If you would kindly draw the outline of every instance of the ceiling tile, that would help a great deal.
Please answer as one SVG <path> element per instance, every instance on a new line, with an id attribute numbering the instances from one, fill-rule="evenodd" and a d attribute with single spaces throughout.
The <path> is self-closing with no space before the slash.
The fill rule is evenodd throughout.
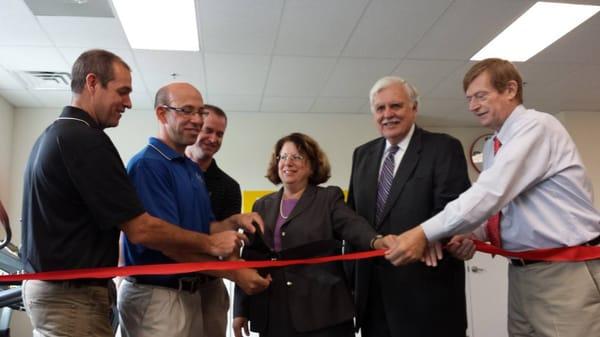
<path id="1" fill-rule="evenodd" d="M 346 97 L 367 97 L 372 85 L 380 78 L 391 73 L 398 63 L 398 61 L 393 59 L 368 59 L 344 58 L 339 60 L 332 75 L 326 85 L 321 94 L 323 96 Z"/>
<path id="2" fill-rule="evenodd" d="M 307 112 L 315 100 L 314 97 L 264 97 L 263 100 L 262 105 L 260 110 L 264 112 L 300 113 Z"/>
<path id="3" fill-rule="evenodd" d="M 25 90 L 0 90 L 0 95 L 4 98 L 14 106 L 20 108 L 40 108 L 45 106 L 38 98 L 32 95 L 29 91 Z"/>
<path id="4" fill-rule="evenodd" d="M 18 79 L 17 80 L 17 75 L 10 72 L 0 67 L 0 89 L 17 90 L 24 90 L 26 89 L 23 82 Z"/>
<path id="5" fill-rule="evenodd" d="M 330 74 L 335 66 L 336 60 L 331 58 L 295 57 L 275 56 L 273 59 L 265 92 L 266 96 L 292 96 L 299 97 L 316 96 L 325 83 Z"/>
<path id="6" fill-rule="evenodd" d="M 349 98 L 327 97 L 319 97 L 315 102 L 310 111 L 312 112 L 329 113 L 355 113 L 362 112 L 361 109 L 365 101 L 365 98 Z"/>
<path id="7" fill-rule="evenodd" d="M 419 0 L 373 0 L 370 4 L 353 34 L 343 53 L 344 56 L 370 57 L 404 57 L 408 52 L 422 37 L 446 9 L 452 1 L 448 0 L 425 1 Z"/>
<path id="8" fill-rule="evenodd" d="M 338 56 L 349 38 L 368 1 L 364 0 L 287 0 L 285 7 L 275 51 L 279 55 L 326 56 Z"/>
<path id="9" fill-rule="evenodd" d="M 464 94 L 462 86 L 462 82 L 465 74 L 475 62 L 466 62 L 463 66 L 459 66 L 456 70 L 452 72 L 444 79 L 437 85 L 424 96 L 429 99 L 430 98 L 438 99 L 442 98 L 446 99 L 463 100 L 464 102 Z"/>
<path id="10" fill-rule="evenodd" d="M 22 46 L 18 47 L 10 46 L 0 46 L 0 65 L 9 70 L 27 70 L 60 71 L 70 71 L 70 67 L 56 48 L 50 47 L 38 47 Z"/>
<path id="11" fill-rule="evenodd" d="M 212 94 L 245 95 L 261 95 L 263 91 L 269 67 L 270 60 L 270 56 L 231 54 L 218 54 L 206 53 L 205 58 L 207 73 L 208 92 Z"/>
<path id="12" fill-rule="evenodd" d="M 533 5 L 534 1 L 521 0 L 517 1 L 477 0 L 455 0 L 423 38 L 409 53 L 406 57 L 413 59 L 417 58 L 432 59 L 461 60 L 469 59 L 479 50 Z"/>
<path id="13" fill-rule="evenodd" d="M 154 95 L 159 88 L 173 81 L 182 82 L 189 82 L 195 86 L 203 93 L 206 91 L 204 70 L 203 69 L 203 58 L 201 53 L 197 52 L 173 51 L 164 51 L 134 50 L 134 57 L 137 65 L 142 74 L 144 83 L 145 83 L 151 95 Z M 171 74 L 176 74 L 175 78 Z"/>
<path id="14" fill-rule="evenodd" d="M 120 23 L 116 18 L 67 17 L 51 16 L 39 16 L 38 20 L 40 24 L 57 47 L 72 47 L 95 48 L 101 48 L 105 49 L 109 48 L 126 49 L 130 48 L 128 41 Z"/>
<path id="15" fill-rule="evenodd" d="M 52 46 L 52 42 L 48 38 L 37 22 L 35 17 L 22 0 L 2 0 L 0 14 L 0 45 L 9 46 Z"/>
<path id="16" fill-rule="evenodd" d="M 261 96 L 250 96 L 218 95 L 214 95 L 210 94 L 205 100 L 205 103 L 213 104 L 218 106 L 226 112 L 255 112 L 259 111 L 260 104 L 261 100 Z"/>
<path id="17" fill-rule="evenodd" d="M 561 62 L 593 64 L 600 65 L 600 45 L 598 37 L 600 30 L 600 14 L 597 14 L 576 28 L 530 59 L 533 62 Z"/>
<path id="18" fill-rule="evenodd" d="M 412 60 L 406 59 L 394 70 L 393 75 L 401 77 L 416 87 L 421 95 L 426 95 L 445 78 L 459 67 L 465 63 L 464 61 L 453 61 L 431 60 Z"/>
<path id="19" fill-rule="evenodd" d="M 247 0 L 199 0 L 197 9 L 200 19 L 201 49 L 210 52 L 224 52 L 268 54 L 272 51 L 274 46 L 283 5 L 283 0 L 253 0 L 250 6 Z"/>

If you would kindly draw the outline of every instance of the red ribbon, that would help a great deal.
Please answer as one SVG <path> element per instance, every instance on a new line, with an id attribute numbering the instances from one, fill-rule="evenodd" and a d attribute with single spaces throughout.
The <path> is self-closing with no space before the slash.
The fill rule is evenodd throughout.
<path id="1" fill-rule="evenodd" d="M 110 278 L 118 276 L 145 275 L 167 275 L 215 270 L 233 270 L 247 268 L 279 267 L 302 264 L 315 264 L 339 261 L 365 259 L 384 255 L 385 250 L 375 250 L 348 254 L 305 259 L 262 261 L 220 261 L 185 263 L 142 265 L 119 267 L 89 268 L 83 269 L 54 271 L 24 274 L 6 275 L 0 276 L 0 282 L 14 282 L 26 280 L 60 280 L 77 279 Z M 566 247 L 517 252 L 507 251 L 483 242 L 475 240 L 476 249 L 481 252 L 505 256 L 505 257 L 532 260 L 555 261 L 586 261 L 600 258 L 600 246 L 586 246 Z"/>
<path id="2" fill-rule="evenodd" d="M 589 260 L 600 259 L 600 246 L 583 246 L 563 247 L 531 250 L 518 252 L 508 251 L 480 241 L 474 240 L 476 246 L 476 250 L 482 252 L 494 255 L 501 255 L 510 258 L 529 260 L 550 261 L 558 262 L 573 261 L 585 261 Z"/>
<path id="3" fill-rule="evenodd" d="M 64 280 L 73 279 L 112 278 L 118 276 L 145 275 L 168 275 L 203 271 L 232 270 L 247 268 L 281 267 L 285 266 L 303 264 L 316 264 L 337 261 L 363 259 L 384 255 L 384 250 L 369 251 L 324 257 L 304 259 L 287 260 L 245 261 L 218 261 L 187 263 L 157 264 L 149 265 L 140 265 L 120 267 L 87 268 L 83 269 L 53 271 L 25 274 L 6 275 L 0 276 L 0 282 L 11 282 L 27 280 Z"/>

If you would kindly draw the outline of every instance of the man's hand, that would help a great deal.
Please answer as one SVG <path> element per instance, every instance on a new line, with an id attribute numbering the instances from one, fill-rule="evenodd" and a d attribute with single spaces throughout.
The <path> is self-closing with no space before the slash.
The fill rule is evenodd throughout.
<path id="1" fill-rule="evenodd" d="M 397 266 L 406 264 L 420 260 L 424 253 L 428 242 L 426 237 L 420 225 L 396 237 L 393 247 L 387 250 L 384 257 L 389 260 L 393 265 Z"/>
<path id="2" fill-rule="evenodd" d="M 248 324 L 248 319 L 245 317 L 235 317 L 232 324 L 235 337 L 243 337 L 242 332 L 242 328 L 244 332 L 245 337 L 246 336 L 250 336 L 250 334 Z"/>
<path id="3" fill-rule="evenodd" d="M 376 239 L 373 244 L 373 248 L 377 250 L 384 249 L 388 249 L 394 246 L 396 236 L 394 235 L 389 234 L 381 238 Z"/>
<path id="4" fill-rule="evenodd" d="M 235 214 L 222 221 L 218 222 L 212 222 L 210 226 L 211 233 L 215 233 L 228 230 L 232 230 L 236 231 L 240 228 L 247 232 L 254 233 L 255 229 L 253 222 L 256 222 L 263 233 L 264 231 L 264 223 L 260 215 L 254 211 L 250 213 L 245 213 Z"/>
<path id="5" fill-rule="evenodd" d="M 253 295 L 261 292 L 265 290 L 270 284 L 272 280 L 270 275 L 263 277 L 254 269 L 240 269 L 235 272 L 233 281 L 248 295 Z"/>
<path id="6" fill-rule="evenodd" d="M 432 242 L 434 243 L 429 243 L 421 260 L 423 262 L 428 266 L 431 267 L 437 267 L 437 261 L 441 260 L 443 257 L 442 247 L 441 243 L 437 242 Z"/>
<path id="7" fill-rule="evenodd" d="M 446 248 L 455 258 L 462 260 L 470 260 L 474 255 L 476 251 L 472 236 L 458 235 L 454 235 L 451 239 Z"/>
<path id="8" fill-rule="evenodd" d="M 211 255 L 221 257 L 228 256 L 237 253 L 243 242 L 248 242 L 247 238 L 244 234 L 233 231 L 224 231 L 209 235 L 210 243 L 210 250 L 208 253 Z"/>

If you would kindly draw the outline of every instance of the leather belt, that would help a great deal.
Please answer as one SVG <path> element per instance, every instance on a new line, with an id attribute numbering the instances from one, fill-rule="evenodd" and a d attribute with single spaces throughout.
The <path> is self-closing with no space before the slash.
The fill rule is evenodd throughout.
<path id="1" fill-rule="evenodd" d="M 180 291 L 184 291 L 194 293 L 200 290 L 204 284 L 205 284 L 216 279 L 217 278 L 207 275 L 198 274 L 197 276 L 185 277 L 163 281 L 154 281 L 146 279 L 141 279 L 134 276 L 130 276 L 125 279 L 132 283 L 144 285 L 156 286 L 169 288 Z"/>
<path id="2" fill-rule="evenodd" d="M 547 262 L 549 261 L 536 260 L 516 259 L 511 259 L 510 261 L 513 266 L 521 267 L 524 266 L 542 262 Z M 581 244 L 581 246 L 596 246 L 600 244 L 600 236 L 597 237 L 585 243 Z"/>
<path id="3" fill-rule="evenodd" d="M 55 284 L 60 285 L 66 288 L 77 288 L 94 286 L 107 288 L 109 284 L 112 280 L 108 279 L 74 279 L 70 280 L 58 280 L 46 281 Z"/>

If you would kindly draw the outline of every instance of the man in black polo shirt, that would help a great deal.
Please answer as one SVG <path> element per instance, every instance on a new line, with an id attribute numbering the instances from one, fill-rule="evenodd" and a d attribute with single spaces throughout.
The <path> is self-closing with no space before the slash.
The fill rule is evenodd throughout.
<path id="1" fill-rule="evenodd" d="M 131 76 L 129 66 L 117 56 L 104 50 L 91 50 L 81 54 L 73 66 L 71 87 L 73 94 L 71 105 L 64 108 L 63 112 L 40 136 L 32 149 L 25 172 L 22 218 L 22 261 L 26 272 L 38 272 L 65 269 L 117 266 L 119 230 L 123 231 L 130 241 L 148 246 L 168 254 L 205 254 L 221 256 L 232 254 L 246 238 L 233 230 L 242 226 L 253 232 L 252 220 L 263 223 L 257 214 L 243 214 L 226 219 L 219 228 L 232 229 L 209 235 L 185 230 L 150 215 L 145 212 L 127 175 L 118 152 L 103 129 L 117 126 L 122 113 L 132 105 L 129 95 L 131 91 Z M 24 281 L 23 286 L 23 300 L 34 329 L 34 336 L 113 336 L 109 320 L 110 295 L 114 294 L 114 286 L 110 280 L 87 279 L 66 281 Z"/>
<path id="2" fill-rule="evenodd" d="M 205 182 L 210 195 L 212 207 L 216 220 L 221 220 L 241 211 L 241 193 L 239 183 L 218 167 L 214 156 L 220 149 L 227 125 L 227 116 L 221 108 L 205 103 L 204 109 L 208 114 L 195 143 L 186 148 L 186 155 L 199 166 L 204 173 Z M 203 313 L 206 331 L 211 332 L 206 335 L 217 337 L 226 337 L 227 316 L 226 314 L 229 307 L 229 296 L 223 282 L 218 280 L 211 283 L 211 288 L 202 289 L 203 300 L 209 303 L 203 307 Z"/>

